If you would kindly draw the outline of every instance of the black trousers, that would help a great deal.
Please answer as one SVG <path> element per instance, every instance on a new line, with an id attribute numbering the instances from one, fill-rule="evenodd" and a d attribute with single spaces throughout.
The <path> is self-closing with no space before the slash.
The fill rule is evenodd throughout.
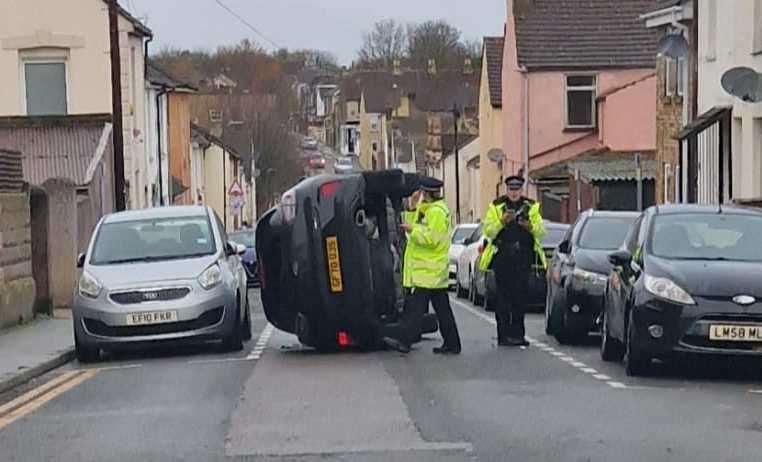
<path id="1" fill-rule="evenodd" d="M 406 307 L 403 319 L 403 327 L 404 338 L 400 339 L 409 345 L 414 344 L 422 332 L 422 321 L 429 308 L 429 302 L 433 307 L 438 319 L 440 332 L 443 338 L 443 346 L 456 351 L 461 351 L 461 343 L 455 319 L 451 308 L 447 289 L 436 289 L 414 288 L 410 292 L 406 301 Z"/>
<path id="2" fill-rule="evenodd" d="M 525 315 L 527 310 L 529 290 L 528 286 L 529 278 L 529 274 L 521 272 L 507 275 L 496 274 L 497 290 L 497 304 L 495 308 L 495 312 L 497 328 L 497 336 L 499 341 L 503 341 L 509 338 L 516 339 L 524 339 L 525 335 Z"/>

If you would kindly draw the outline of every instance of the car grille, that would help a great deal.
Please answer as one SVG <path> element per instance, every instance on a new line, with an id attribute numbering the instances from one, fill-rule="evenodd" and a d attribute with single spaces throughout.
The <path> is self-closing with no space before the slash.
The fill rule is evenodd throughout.
<path id="1" fill-rule="evenodd" d="M 190 288 L 170 288 L 166 289 L 122 292 L 110 294 L 110 298 L 116 303 L 126 305 L 162 301 L 171 301 L 181 299 L 190 293 Z"/>
<path id="2" fill-rule="evenodd" d="M 217 324 L 221 322 L 224 314 L 224 307 L 219 307 L 212 310 L 207 311 L 198 318 L 191 320 L 172 323 L 161 324 L 142 326 L 110 326 L 101 321 L 89 318 L 84 318 L 84 323 L 86 328 L 91 334 L 106 337 L 127 337 L 146 336 L 178 333 L 206 328 Z"/>

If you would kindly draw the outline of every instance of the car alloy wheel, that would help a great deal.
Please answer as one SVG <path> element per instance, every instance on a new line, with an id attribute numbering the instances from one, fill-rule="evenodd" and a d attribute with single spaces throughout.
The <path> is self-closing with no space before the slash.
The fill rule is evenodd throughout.
<path id="1" fill-rule="evenodd" d="M 634 377 L 647 375 L 650 370 L 651 363 L 651 359 L 638 350 L 634 345 L 635 333 L 633 317 L 632 313 L 630 313 L 628 325 L 627 326 L 626 345 L 624 357 L 625 370 L 627 375 Z"/>
<path id="2" fill-rule="evenodd" d="M 624 354 L 622 344 L 614 338 L 610 336 L 607 311 L 604 307 L 601 328 L 601 336 L 600 355 L 603 361 L 611 362 L 620 361 L 622 360 Z"/>

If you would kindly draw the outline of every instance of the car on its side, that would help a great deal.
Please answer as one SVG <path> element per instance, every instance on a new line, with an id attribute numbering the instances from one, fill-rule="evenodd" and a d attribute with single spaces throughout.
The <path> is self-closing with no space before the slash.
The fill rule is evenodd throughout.
<path id="1" fill-rule="evenodd" d="M 103 217 L 95 229 L 86 253 L 79 256 L 77 264 L 83 270 L 75 292 L 72 310 L 76 355 L 81 362 L 97 361 L 102 350 L 112 350 L 132 346 L 150 346 L 160 341 L 191 342 L 215 340 L 222 341 L 227 350 L 236 351 L 243 349 L 243 341 L 251 338 L 251 321 L 246 286 L 246 276 L 239 257 L 246 251 L 244 246 L 229 240 L 222 223 L 211 208 L 200 206 L 167 207 L 116 213 Z"/>
<path id="2" fill-rule="evenodd" d="M 547 275 L 546 319 L 546 333 L 555 336 L 560 343 L 576 343 L 597 328 L 597 324 L 602 308 L 604 290 L 611 267 L 608 257 L 609 253 L 620 247 L 633 223 L 638 218 L 638 212 L 599 211 L 587 210 L 580 215 L 556 250 L 549 264 Z"/>
<path id="3" fill-rule="evenodd" d="M 241 260 L 246 273 L 248 287 L 258 287 L 259 283 L 259 279 L 257 267 L 257 258 L 255 242 L 255 229 L 243 229 L 232 233 L 228 236 L 232 242 L 245 246 L 246 250 L 241 256 Z"/>
<path id="4" fill-rule="evenodd" d="M 449 281 L 450 289 L 457 287 L 457 266 L 459 257 L 466 247 L 466 242 L 478 227 L 480 225 L 469 223 L 467 224 L 461 224 L 456 226 L 452 234 L 451 240 L 451 244 L 449 252 Z"/>
<path id="5" fill-rule="evenodd" d="M 651 207 L 640 217 L 621 248 L 609 255 L 613 268 L 607 280 L 605 309 L 602 324 L 601 357 L 608 361 L 624 360 L 627 374 L 634 376 L 648 374 L 654 358 L 665 360 L 682 355 L 709 355 L 762 356 L 762 236 L 762 211 L 730 206 L 667 205 Z"/>

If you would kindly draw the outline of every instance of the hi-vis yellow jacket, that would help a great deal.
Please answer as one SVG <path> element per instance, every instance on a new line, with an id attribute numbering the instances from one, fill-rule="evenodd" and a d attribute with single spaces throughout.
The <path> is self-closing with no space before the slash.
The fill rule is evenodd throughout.
<path id="1" fill-rule="evenodd" d="M 505 211 L 505 201 L 499 199 L 490 204 L 483 222 L 483 232 L 489 243 L 482 253 L 479 263 L 479 267 L 480 271 L 487 271 L 498 249 L 493 243 L 494 240 L 503 228 L 502 218 Z M 530 201 L 531 205 L 529 212 L 529 219 L 531 227 L 531 232 L 534 238 L 534 248 L 537 264 L 543 270 L 547 268 L 547 264 L 541 240 L 545 233 L 545 229 L 539 203 Z"/>
<path id="2" fill-rule="evenodd" d="M 448 287 L 449 266 L 450 230 L 450 213 L 443 199 L 430 202 L 422 202 L 415 211 L 403 213 L 403 221 L 413 226 L 412 230 L 408 235 L 403 264 L 403 285 L 408 288 L 418 288 L 439 289 Z"/>

